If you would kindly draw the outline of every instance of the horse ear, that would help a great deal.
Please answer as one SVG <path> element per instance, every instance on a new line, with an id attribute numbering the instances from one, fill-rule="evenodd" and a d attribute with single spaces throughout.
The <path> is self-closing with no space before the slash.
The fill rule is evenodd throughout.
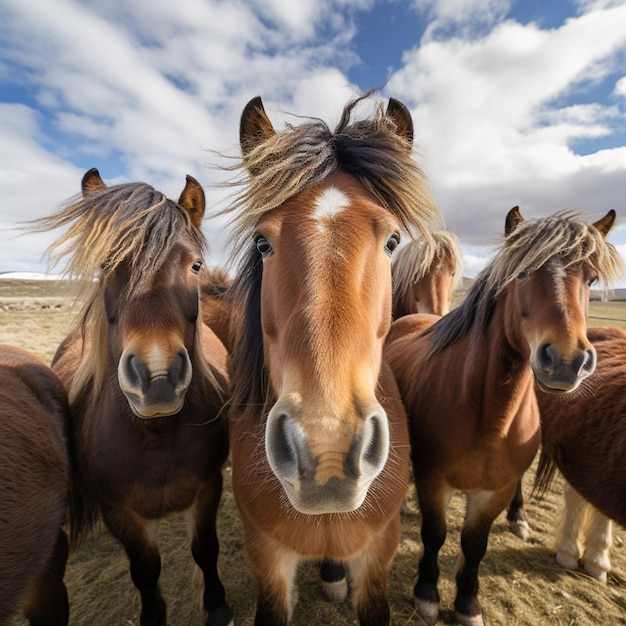
<path id="1" fill-rule="evenodd" d="M 519 206 L 514 206 L 508 213 L 506 217 L 505 224 L 505 236 L 510 235 L 515 229 L 518 225 L 524 221 L 524 219 L 519 210 Z"/>
<path id="2" fill-rule="evenodd" d="M 81 183 L 81 188 L 83 197 L 86 197 L 92 193 L 99 190 L 104 189 L 107 187 L 101 177 L 97 168 L 92 168 L 84 174 Z"/>
<path id="3" fill-rule="evenodd" d="M 194 226 L 199 229 L 205 212 L 206 202 L 204 191 L 199 182 L 191 176 L 187 174 L 186 179 L 186 184 L 182 192 L 178 201 L 179 205 L 186 210 L 189 215 Z"/>
<path id="4" fill-rule="evenodd" d="M 616 217 L 616 213 L 612 208 L 605 216 L 592 225 L 600 232 L 603 237 L 607 237 L 606 236 L 614 224 Z"/>
<path id="5" fill-rule="evenodd" d="M 400 101 L 394 98 L 390 98 L 388 104 L 386 115 L 392 119 L 396 125 L 397 133 L 407 141 L 409 145 L 412 145 L 414 137 L 414 129 L 411 115 L 407 107 Z"/>
<path id="6" fill-rule="evenodd" d="M 275 131 L 266 113 L 260 95 L 249 101 L 242 113 L 240 123 L 240 143 L 244 157 L 259 145 L 274 135 Z"/>

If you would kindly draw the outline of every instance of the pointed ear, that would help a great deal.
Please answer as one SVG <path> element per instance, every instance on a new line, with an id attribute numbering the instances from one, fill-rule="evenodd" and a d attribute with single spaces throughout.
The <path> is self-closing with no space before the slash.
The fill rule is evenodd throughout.
<path id="1" fill-rule="evenodd" d="M 240 121 L 240 144 L 244 157 L 255 148 L 276 133 L 264 109 L 261 97 L 257 96 L 248 102 L 242 113 Z"/>
<path id="2" fill-rule="evenodd" d="M 186 210 L 189 215 L 194 226 L 199 229 L 205 212 L 206 203 L 205 196 L 203 189 L 199 182 L 191 176 L 187 174 L 186 179 L 186 184 L 182 192 L 178 201 L 179 205 Z"/>
<path id="3" fill-rule="evenodd" d="M 605 237 L 611 229 L 614 224 L 616 217 L 616 212 L 611 209 L 605 216 L 592 225 L 600 232 L 603 237 Z"/>
<path id="4" fill-rule="evenodd" d="M 510 235 L 515 229 L 518 225 L 524 221 L 524 219 L 519 210 L 519 206 L 514 206 L 508 213 L 506 217 L 505 224 L 505 236 Z"/>
<path id="5" fill-rule="evenodd" d="M 85 197 L 98 190 L 104 189 L 107 187 L 101 177 L 97 168 L 92 168 L 84 174 L 81 183 L 82 196 Z"/>
<path id="6" fill-rule="evenodd" d="M 414 137 L 414 129 L 411 115 L 407 107 L 400 101 L 394 98 L 390 98 L 388 104 L 386 115 L 394 121 L 397 130 L 397 134 L 405 139 L 409 145 L 412 145 Z"/>

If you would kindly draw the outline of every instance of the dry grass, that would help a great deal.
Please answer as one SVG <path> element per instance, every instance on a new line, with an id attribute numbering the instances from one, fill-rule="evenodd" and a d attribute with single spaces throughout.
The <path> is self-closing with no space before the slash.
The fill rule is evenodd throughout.
<path id="1" fill-rule="evenodd" d="M 551 547 L 552 534 L 560 501 L 560 483 L 556 483 L 543 500 L 528 502 L 526 508 L 532 527 L 531 539 L 526 544 L 511 534 L 503 513 L 494 524 L 486 557 L 481 566 L 481 599 L 487 625 L 514 625 L 595 626 L 599 624 L 626 624 L 626 530 L 616 528 L 612 553 L 613 570 L 606 586 L 580 573 L 565 572 L 556 565 Z M 127 626 L 139 623 L 139 598 L 131 582 L 124 552 L 103 528 L 71 555 L 66 574 L 66 580 L 70 596 L 72 625 Z M 0 343 L 9 343 L 31 350 L 48 362 L 68 329 L 72 314 L 67 295 L 56 283 L 34 284 L 0 280 Z M 169 623 L 174 626 L 204 623 L 191 585 L 192 561 L 188 547 L 185 518 L 174 516 L 161 522 L 156 531 L 162 550 L 162 587 L 168 603 Z M 246 563 L 240 524 L 230 488 L 230 472 L 226 469 L 224 494 L 219 517 L 219 529 L 221 544 L 220 567 L 229 602 L 235 612 L 237 625 L 253 624 L 254 606 L 253 587 Z M 403 518 L 403 538 L 389 579 L 393 626 L 422 623 L 413 612 L 412 595 L 421 543 L 419 537 L 419 517 L 414 496 L 409 494 L 409 513 Z M 344 626 L 356 624 L 356 616 L 349 604 L 329 604 L 321 598 L 318 569 L 315 564 L 305 564 L 299 574 L 300 599 L 293 618 L 294 626 L 317 624 Z M 448 538 L 441 554 L 441 624 L 453 624 L 454 568 L 459 548 L 459 532 L 463 515 L 463 500 L 456 496 L 450 506 Z M 591 325 L 626 325 L 626 303 L 598 303 L 591 303 Z M 525 478 L 525 494 L 530 493 L 534 473 L 529 472 Z M 14 625 L 23 624 L 23 620 L 16 619 Z"/>

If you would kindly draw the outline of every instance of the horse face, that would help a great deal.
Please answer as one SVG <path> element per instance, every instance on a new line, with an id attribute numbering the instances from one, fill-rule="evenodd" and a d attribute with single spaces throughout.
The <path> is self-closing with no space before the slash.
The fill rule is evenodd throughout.
<path id="1" fill-rule="evenodd" d="M 391 281 L 390 256 L 399 239 L 397 222 L 371 199 L 352 177 L 338 173 L 326 185 L 306 191 L 260 219 L 255 234 L 256 247 L 263 258 L 261 309 L 265 359 L 276 400 L 267 417 L 265 445 L 269 463 L 296 510 L 310 514 L 351 511 L 361 506 L 369 487 L 386 463 L 389 445 L 389 429 L 386 414 L 375 395 L 381 363 L 383 341 L 391 322 Z M 294 203 L 307 203 L 304 218 L 301 205 L 296 211 Z"/>
<path id="2" fill-rule="evenodd" d="M 530 350 L 530 363 L 537 383 L 544 391 L 567 392 L 574 390 L 580 382 L 594 371 L 596 362 L 595 350 L 587 339 L 586 326 L 590 286 L 597 277 L 595 271 L 585 262 L 566 267 L 556 258 L 535 272 L 521 274 L 514 284 L 515 301 L 521 315 L 520 328 Z"/>
<path id="3" fill-rule="evenodd" d="M 142 419 L 172 415 L 181 410 L 192 378 L 192 357 L 199 308 L 198 283 L 197 275 L 202 263 L 201 252 L 190 245 L 174 245 L 159 270 L 133 294 L 128 294 L 129 269 L 124 262 L 105 279 L 104 304 L 108 327 L 109 352 L 117 365 L 118 383 L 134 413 Z"/>
<path id="4" fill-rule="evenodd" d="M 449 312 L 455 278 L 456 266 L 450 254 L 446 252 L 441 258 L 435 258 L 428 272 L 419 280 L 413 286 L 412 294 L 415 302 L 414 313 L 423 313 L 441 316 L 445 315 Z"/>

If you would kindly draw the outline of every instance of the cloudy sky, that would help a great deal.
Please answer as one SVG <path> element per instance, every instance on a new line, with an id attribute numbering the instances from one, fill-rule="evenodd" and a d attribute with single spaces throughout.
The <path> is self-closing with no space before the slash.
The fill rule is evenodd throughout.
<path id="1" fill-rule="evenodd" d="M 15 223 L 49 214 L 79 190 L 81 175 L 96 166 L 107 183 L 143 180 L 177 199 L 188 172 L 204 184 L 211 210 L 223 207 L 226 192 L 214 186 L 224 177 L 214 166 L 219 160 L 212 151 L 237 154 L 238 120 L 248 99 L 260 94 L 276 128 L 294 119 L 291 114 L 320 117 L 334 126 L 344 103 L 358 93 L 383 84 L 380 98 L 395 97 L 407 103 L 415 121 L 418 159 L 430 177 L 432 190 L 448 225 L 462 240 L 467 276 L 474 276 L 490 257 L 502 231 L 507 210 L 517 204 L 528 218 L 566 209 L 584 210 L 595 220 L 613 207 L 619 222 L 608 238 L 626 255 L 626 0 L 171 0 L 0 0 L 0 271 L 45 271 L 42 254 L 54 236 L 16 235 Z M 205 219 L 213 265 L 221 263 L 229 234 L 223 221 Z"/>

